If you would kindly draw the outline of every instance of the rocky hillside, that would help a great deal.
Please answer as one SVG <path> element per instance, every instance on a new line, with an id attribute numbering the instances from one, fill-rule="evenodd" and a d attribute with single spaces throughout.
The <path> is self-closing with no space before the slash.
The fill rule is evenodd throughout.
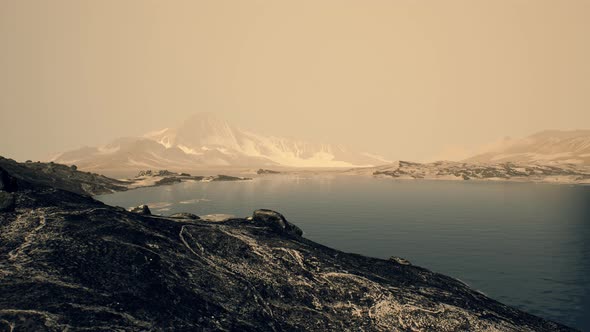
<path id="1" fill-rule="evenodd" d="M 31 162 L 21 163 L 0 156 L 0 168 L 4 169 L 14 177 L 26 183 L 49 186 L 84 195 L 96 195 L 110 193 L 117 191 L 127 190 L 127 182 L 113 179 L 94 173 L 78 171 L 76 166 L 68 166 L 50 162 L 51 163 Z"/>
<path id="2" fill-rule="evenodd" d="M 403 259 L 382 260 L 336 251 L 303 238 L 299 229 L 277 213 L 265 210 L 257 211 L 252 218 L 210 222 L 180 215 L 168 218 L 128 212 L 123 209 L 107 206 L 91 198 L 56 188 L 12 178 L 4 172 L 1 188 L 3 195 L 14 199 L 13 206 L 0 213 L 0 331 L 115 331 L 159 331 L 168 330 L 191 331 L 509 331 L 570 331 L 565 327 L 525 313 L 492 300 L 454 279 L 409 264 Z"/>

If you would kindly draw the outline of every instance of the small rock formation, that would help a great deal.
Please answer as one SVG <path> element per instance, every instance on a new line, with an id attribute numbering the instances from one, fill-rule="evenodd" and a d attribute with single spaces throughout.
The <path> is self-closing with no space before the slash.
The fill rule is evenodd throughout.
<path id="1" fill-rule="evenodd" d="M 14 192 L 18 190 L 17 180 L 13 177 L 8 174 L 4 169 L 0 167 L 0 191 L 10 192 Z"/>
<path id="2" fill-rule="evenodd" d="M 200 218 L 200 217 L 194 214 L 190 213 L 176 213 L 169 216 L 168 216 L 169 218 L 180 219 L 184 219 L 199 220 Z"/>
<path id="3" fill-rule="evenodd" d="M 161 177 L 167 176 L 171 176 L 178 175 L 178 173 L 171 172 L 167 170 L 160 170 L 156 171 L 150 170 L 143 170 L 139 172 L 136 177 L 140 177 L 151 176 L 155 177 L 156 176 L 163 176 Z"/>
<path id="4" fill-rule="evenodd" d="M 259 169 L 257 172 L 257 174 L 280 174 L 280 172 L 272 170 L 266 169 Z"/>
<path id="5" fill-rule="evenodd" d="M 410 261 L 407 260 L 403 258 L 395 256 L 392 256 L 388 259 L 391 261 L 401 265 L 411 265 Z"/>
<path id="6" fill-rule="evenodd" d="M 268 226 L 279 233 L 284 233 L 298 236 L 302 236 L 303 234 L 302 230 L 298 227 L 288 222 L 284 216 L 278 212 L 272 210 L 266 209 L 260 209 L 253 212 L 252 221 L 255 223 L 259 223 L 264 224 Z"/>
<path id="7" fill-rule="evenodd" d="M 234 181 L 247 180 L 251 180 L 250 178 L 240 177 L 226 175 L 220 174 L 221 175 L 217 175 L 211 178 L 211 181 Z"/>
<path id="8" fill-rule="evenodd" d="M 151 212 L 148 206 L 144 204 L 130 209 L 129 212 L 145 215 L 151 215 Z"/>
<path id="9" fill-rule="evenodd" d="M 13 193 L 8 192 L 0 191 L 0 212 L 10 212 L 14 211 L 15 207 L 15 198 Z"/>
<path id="10" fill-rule="evenodd" d="M 181 179 L 177 177 L 165 177 L 155 182 L 156 187 L 157 186 L 164 185 L 169 185 L 182 182 L 182 179 Z"/>

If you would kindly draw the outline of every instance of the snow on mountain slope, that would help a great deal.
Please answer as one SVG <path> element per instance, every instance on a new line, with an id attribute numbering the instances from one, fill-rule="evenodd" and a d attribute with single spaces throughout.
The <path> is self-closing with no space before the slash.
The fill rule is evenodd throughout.
<path id="1" fill-rule="evenodd" d="M 179 169 L 196 168 L 205 166 L 252 167 L 286 166 L 291 167 L 346 167 L 379 165 L 389 162 L 385 159 L 375 155 L 350 151 L 339 145 L 319 144 L 261 135 L 234 127 L 224 120 L 212 114 L 202 113 L 194 115 L 177 128 L 167 128 L 138 137 L 121 138 L 101 147 L 87 147 L 63 153 L 55 158 L 54 161 L 69 164 L 75 164 L 82 169 L 93 170 L 131 168 L 160 168 Z"/>
<path id="2" fill-rule="evenodd" d="M 520 162 L 553 163 L 566 163 L 582 165 L 590 165 L 590 130 L 559 131 L 555 130 L 550 130 L 537 133 L 522 139 L 507 140 L 498 146 L 490 150 L 467 159 L 464 161 L 471 162 L 495 163 L 502 162 Z"/>

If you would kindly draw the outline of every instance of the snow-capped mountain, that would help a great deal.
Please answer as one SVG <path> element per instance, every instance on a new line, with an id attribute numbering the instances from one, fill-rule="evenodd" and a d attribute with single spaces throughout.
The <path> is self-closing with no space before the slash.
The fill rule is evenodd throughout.
<path id="1" fill-rule="evenodd" d="M 566 163 L 590 166 L 590 130 L 581 130 L 565 131 L 551 130 L 537 133 L 522 139 L 507 139 L 485 152 L 464 160 L 468 162 L 492 163 L 507 162 L 544 163 Z"/>
<path id="2" fill-rule="evenodd" d="M 68 164 L 76 164 L 79 168 L 88 170 L 123 169 L 187 169 L 211 166 L 244 167 L 270 167 L 274 166 L 301 167 L 348 167 L 378 165 L 389 162 L 385 159 L 375 155 L 350 151 L 340 145 L 319 144 L 261 135 L 235 127 L 213 114 L 203 113 L 194 115 L 177 128 L 168 128 L 146 134 L 142 137 L 119 138 L 102 147 L 86 147 L 58 155 L 53 161 Z"/>

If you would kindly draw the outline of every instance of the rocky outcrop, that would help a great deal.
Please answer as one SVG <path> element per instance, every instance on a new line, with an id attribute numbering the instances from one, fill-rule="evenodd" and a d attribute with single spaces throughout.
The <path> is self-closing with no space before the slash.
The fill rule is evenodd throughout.
<path id="1" fill-rule="evenodd" d="M 9 212 L 14 211 L 15 205 L 15 198 L 13 192 L 18 191 L 18 184 L 16 179 L 10 175 L 5 170 L 0 167 L 0 212 Z"/>
<path id="2" fill-rule="evenodd" d="M 127 190 L 127 182 L 112 179 L 98 174 L 78 171 L 68 166 L 55 163 L 43 163 L 39 162 L 19 163 L 11 159 L 0 157 L 0 167 L 18 181 L 32 185 L 45 186 L 49 186 L 84 195 L 97 195 Z M 5 183 L 3 178 L 0 182 Z"/>
<path id="3" fill-rule="evenodd" d="M 405 265 L 411 265 L 410 261 L 409 261 L 406 259 L 400 257 L 394 256 L 392 256 L 388 259 L 391 261 L 398 264 Z"/>
<path id="4" fill-rule="evenodd" d="M 240 177 L 225 175 L 220 174 L 215 176 L 209 177 L 204 180 L 206 180 L 210 179 L 212 181 L 238 181 L 251 180 L 251 178 L 241 177 Z"/>
<path id="5" fill-rule="evenodd" d="M 151 215 L 151 212 L 148 206 L 149 205 L 139 205 L 141 206 L 134 207 L 129 210 L 129 212 L 145 215 Z"/>
<path id="6" fill-rule="evenodd" d="M 4 169 L 0 167 L 0 191 L 11 192 L 15 192 L 18 188 L 17 180 L 12 176 L 7 173 Z"/>
<path id="7" fill-rule="evenodd" d="M 265 225 L 279 233 L 289 234 L 298 236 L 302 236 L 303 234 L 302 230 L 298 227 L 288 222 L 285 217 L 281 214 L 275 211 L 266 209 L 259 209 L 254 212 L 251 218 L 254 223 Z"/>
<path id="8" fill-rule="evenodd" d="M 277 211 L 256 210 L 251 219 L 231 219 L 223 222 L 177 219 L 133 213 L 105 205 L 89 197 L 46 186 L 27 184 L 15 193 L 16 212 L 0 214 L 0 331 L 328 331 L 572 331 L 566 327 L 528 314 L 495 301 L 454 279 L 421 268 L 334 250 L 301 237 L 301 231 Z"/>
<path id="9" fill-rule="evenodd" d="M 145 170 L 147 171 L 142 171 L 134 178 L 129 180 L 129 188 L 149 187 L 152 186 L 169 185 L 187 181 L 199 181 L 203 182 L 220 181 L 233 181 L 252 180 L 249 178 L 239 177 L 226 175 L 204 176 L 193 176 L 187 173 L 181 173 L 171 172 L 167 170 L 151 171 L 153 170 Z"/>
<path id="10" fill-rule="evenodd" d="M 196 220 L 200 219 L 200 217 L 194 214 L 190 213 L 176 213 L 169 216 L 167 217 L 177 219 L 183 219 Z"/>
<path id="11" fill-rule="evenodd" d="M 280 172 L 268 169 L 258 169 L 257 174 L 261 175 L 264 174 L 280 174 Z"/>
<path id="12" fill-rule="evenodd" d="M 0 191 L 0 212 L 9 212 L 14 211 L 15 207 L 15 198 L 13 193 L 2 191 Z"/>
<path id="13" fill-rule="evenodd" d="M 156 171 L 152 170 L 143 170 L 138 173 L 136 177 L 158 176 L 162 177 L 171 176 L 175 176 L 180 175 L 180 174 L 166 170 L 160 170 Z"/>

